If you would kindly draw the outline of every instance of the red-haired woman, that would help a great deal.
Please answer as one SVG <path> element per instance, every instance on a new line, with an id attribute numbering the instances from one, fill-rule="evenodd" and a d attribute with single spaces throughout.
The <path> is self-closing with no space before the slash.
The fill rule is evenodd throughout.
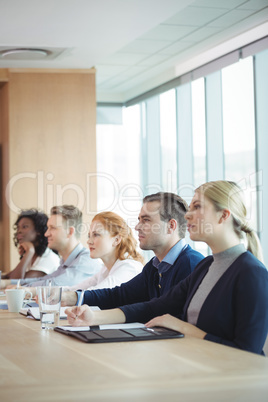
<path id="1" fill-rule="evenodd" d="M 103 212 L 98 214 L 93 218 L 88 235 L 88 243 L 91 258 L 99 258 L 103 261 L 103 265 L 98 273 L 80 283 L 68 288 L 68 290 L 111 288 L 117 286 L 124 282 L 128 281 L 141 272 L 143 265 L 143 257 L 136 251 L 137 243 L 133 236 L 130 228 L 120 216 L 112 212 Z"/>

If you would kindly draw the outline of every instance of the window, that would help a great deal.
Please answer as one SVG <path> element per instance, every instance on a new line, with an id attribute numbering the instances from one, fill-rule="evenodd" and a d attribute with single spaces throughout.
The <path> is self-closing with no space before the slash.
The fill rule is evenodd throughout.
<path id="1" fill-rule="evenodd" d="M 263 240 L 267 237 L 267 230 L 262 218 L 265 211 L 261 211 L 262 206 L 267 205 L 267 188 L 265 146 L 261 145 L 265 143 L 268 122 L 267 115 L 267 86 L 268 50 L 243 59 L 224 68 L 208 69 L 208 74 L 193 81 L 183 81 L 178 87 L 146 99 L 140 104 L 123 109 L 123 125 L 99 125 L 97 131 L 98 161 L 98 209 L 113 209 L 123 216 L 136 221 L 143 196 L 158 191 L 178 192 L 189 203 L 195 188 L 208 180 L 226 179 L 237 182 L 244 191 L 248 217 L 256 230 L 260 229 Z M 196 242 L 192 246 L 207 255 L 206 244 Z M 231 62 L 238 59 L 238 55 L 230 58 Z M 260 171 L 256 172 L 256 165 Z M 264 247 L 267 261 L 267 252 Z"/>
<path id="2" fill-rule="evenodd" d="M 192 126 L 193 148 L 194 177 L 194 186 L 197 187 L 206 181 L 206 138 L 205 105 L 205 99 L 204 78 L 201 78 L 192 82 Z"/>
<path id="3" fill-rule="evenodd" d="M 131 228 L 135 226 L 140 208 L 141 200 L 143 196 L 142 190 L 140 184 L 141 171 L 140 150 L 140 109 L 139 104 L 135 106 L 123 109 L 123 120 L 121 125 L 105 124 L 97 125 L 97 171 L 98 211 L 109 210 L 117 213 L 125 219 Z"/>
<path id="4" fill-rule="evenodd" d="M 177 152 L 176 129 L 176 106 L 175 91 L 174 89 L 160 95 L 160 131 L 161 145 L 162 185 L 162 191 L 175 192 L 177 187 Z"/>
<path id="5" fill-rule="evenodd" d="M 246 204 L 250 219 L 257 230 L 256 201 L 256 172 L 255 149 L 255 127 L 254 104 L 254 89 L 253 66 L 252 57 L 247 58 L 227 67 L 222 70 L 222 94 L 223 116 L 223 135 L 224 147 L 225 169 L 225 179 L 237 182 L 244 191 Z"/>

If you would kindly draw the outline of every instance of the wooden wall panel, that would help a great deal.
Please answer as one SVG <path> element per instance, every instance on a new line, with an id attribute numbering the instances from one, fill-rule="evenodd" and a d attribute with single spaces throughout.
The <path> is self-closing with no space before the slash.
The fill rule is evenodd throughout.
<path id="1" fill-rule="evenodd" d="M 96 211 L 96 180 L 92 180 L 88 183 L 89 177 L 96 175 L 96 126 L 95 71 L 91 70 L 81 72 L 59 71 L 49 72 L 10 70 L 8 86 L 9 120 L 9 188 L 10 196 L 9 205 L 10 213 L 9 226 L 12 227 L 19 209 L 37 207 L 48 213 L 52 206 L 66 203 L 76 205 L 84 211 L 84 221 L 88 223 Z M 11 268 L 17 263 L 18 258 L 14 246 L 10 245 L 11 255 Z M 86 238 L 86 229 L 84 227 L 83 244 Z"/>
<path id="2" fill-rule="evenodd" d="M 9 129 L 8 108 L 8 84 L 6 83 L 0 86 L 0 173 L 1 177 L 0 182 L 0 195 L 1 199 L 0 212 L 0 270 L 5 271 L 9 269 L 10 263 L 10 245 L 12 241 L 10 237 L 9 209 L 5 199 L 5 185 L 9 179 L 9 138 L 8 133 Z"/>

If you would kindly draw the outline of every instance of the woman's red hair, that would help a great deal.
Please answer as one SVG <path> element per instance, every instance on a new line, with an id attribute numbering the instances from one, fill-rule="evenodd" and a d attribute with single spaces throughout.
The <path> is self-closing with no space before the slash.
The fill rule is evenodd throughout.
<path id="1" fill-rule="evenodd" d="M 139 261 L 144 264 L 143 256 L 137 252 L 137 242 L 133 236 L 131 228 L 127 224 L 124 219 L 115 213 L 109 211 L 107 212 L 102 212 L 95 215 L 92 221 L 99 221 L 110 234 L 112 237 L 119 236 L 121 237 L 121 241 L 116 250 L 116 255 L 117 259 L 122 260 L 129 258 Z"/>

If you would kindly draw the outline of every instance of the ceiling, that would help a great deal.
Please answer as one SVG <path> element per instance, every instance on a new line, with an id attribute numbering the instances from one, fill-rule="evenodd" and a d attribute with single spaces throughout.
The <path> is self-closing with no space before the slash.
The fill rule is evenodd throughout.
<path id="1" fill-rule="evenodd" d="M 0 0 L 0 68 L 38 68 L 79 69 L 96 68 L 97 98 L 98 102 L 125 102 L 190 70 L 246 44 L 268 35 L 268 0 L 74 0 L 48 0 L 44 2 L 39 0 Z M 49 50 L 48 55 L 27 53 L 23 56 L 16 54 L 6 56 L 2 53 L 8 48 L 33 48 Z"/>

